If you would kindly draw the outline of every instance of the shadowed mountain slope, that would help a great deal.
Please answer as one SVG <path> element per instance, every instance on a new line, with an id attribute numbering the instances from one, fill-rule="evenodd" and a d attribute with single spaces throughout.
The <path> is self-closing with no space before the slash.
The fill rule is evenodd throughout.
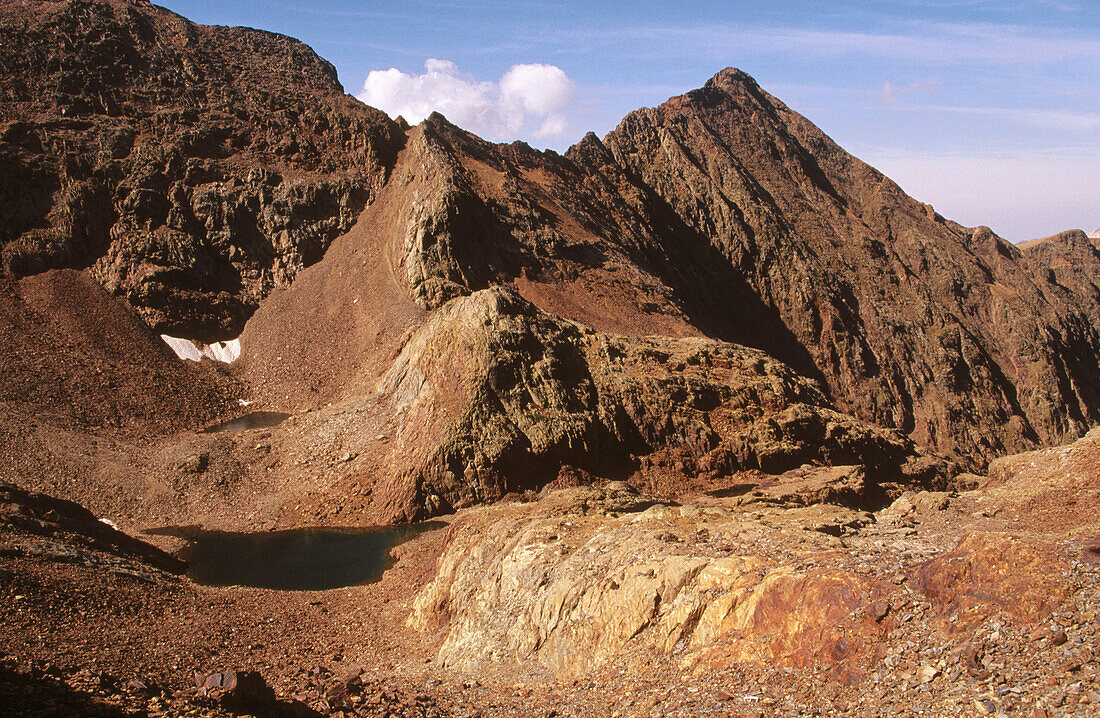
<path id="1" fill-rule="evenodd" d="M 745 73 L 726 69 L 700 88 L 655 109 L 633 112 L 605 141 L 619 164 L 655 190 L 689 226 L 707 237 L 735 276 L 743 280 L 809 353 L 840 407 L 871 421 L 903 429 L 923 444 L 984 459 L 1037 441 L 1052 443 L 1077 435 L 1098 418 L 1097 294 L 1080 285 L 1065 287 L 986 228 L 964 229 L 904 194 L 893 182 L 838 147 L 812 124 L 763 91 Z M 1097 277 L 1100 254 L 1080 248 L 1076 265 L 1084 276 Z"/>

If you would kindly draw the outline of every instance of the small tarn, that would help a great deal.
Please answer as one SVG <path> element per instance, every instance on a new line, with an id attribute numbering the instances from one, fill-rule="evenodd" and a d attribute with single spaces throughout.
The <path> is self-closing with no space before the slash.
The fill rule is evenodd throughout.
<path id="1" fill-rule="evenodd" d="M 418 534 L 444 525 L 439 521 L 411 525 L 359 528 L 309 528 L 255 533 L 207 531 L 195 526 L 149 529 L 146 534 L 176 536 L 190 542 L 178 555 L 188 563 L 187 576 L 197 583 L 216 586 L 236 585 L 279 590 L 323 590 L 369 583 L 380 579 L 384 571 L 393 564 L 390 549 Z"/>

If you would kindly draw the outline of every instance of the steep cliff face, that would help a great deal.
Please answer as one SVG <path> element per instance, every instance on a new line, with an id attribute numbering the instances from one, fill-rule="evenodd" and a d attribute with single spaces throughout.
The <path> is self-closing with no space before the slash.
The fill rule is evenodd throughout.
<path id="1" fill-rule="evenodd" d="M 128 300 L 158 332 L 210 341 L 235 337 L 263 297 L 322 256 L 332 239 L 347 231 L 385 179 L 404 136 L 395 123 L 344 94 L 332 66 L 296 40 L 258 30 L 198 26 L 142 0 L 4 3 L 0 8 L 0 62 L 5 78 L 0 103 L 0 172 L 6 179 L 0 193 L 0 245 L 4 269 L 18 278 L 52 268 L 89 268 L 109 292 Z"/>

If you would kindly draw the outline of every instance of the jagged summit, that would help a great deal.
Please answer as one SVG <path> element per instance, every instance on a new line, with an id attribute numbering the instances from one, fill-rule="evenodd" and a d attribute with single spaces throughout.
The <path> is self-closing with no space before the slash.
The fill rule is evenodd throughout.
<path id="1" fill-rule="evenodd" d="M 707 92 L 717 90 L 732 96 L 767 95 L 771 100 L 775 100 L 762 89 L 756 79 L 746 72 L 738 68 L 730 66 L 720 70 L 711 77 L 700 87 L 685 93 L 684 98 L 705 98 Z M 669 98 L 673 101 L 677 98 Z"/>
<path id="2" fill-rule="evenodd" d="M 723 69 L 718 72 L 711 78 L 707 81 L 706 85 L 716 85 L 727 89 L 737 86 L 759 89 L 759 86 L 755 79 L 747 73 L 740 69 L 731 66 Z"/>

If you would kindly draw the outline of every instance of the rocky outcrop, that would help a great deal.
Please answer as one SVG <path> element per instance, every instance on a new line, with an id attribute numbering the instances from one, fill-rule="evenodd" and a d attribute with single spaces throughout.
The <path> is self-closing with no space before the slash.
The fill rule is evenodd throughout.
<path id="1" fill-rule="evenodd" d="M 344 94 L 332 66 L 296 40 L 252 29 L 197 26 L 143 0 L 6 3 L 0 11 L 0 63 L 5 79 L 0 105 L 0 171 L 7 179 L 0 193 L 0 252 L 5 270 L 18 277 L 60 267 L 89 268 L 111 293 L 127 299 L 158 332 L 209 342 L 234 338 L 258 304 L 273 288 L 287 285 L 303 267 L 318 261 L 334 238 L 346 232 L 383 183 L 404 137 L 396 123 Z"/>
<path id="2" fill-rule="evenodd" d="M 683 506 L 624 504 L 623 489 L 611 486 L 550 493 L 537 503 L 471 510 L 453 524 L 434 579 L 416 596 L 407 622 L 414 628 L 444 635 L 437 657 L 445 666 L 476 673 L 493 666 L 535 665 L 557 676 L 579 678 L 611 664 L 629 669 L 667 655 L 683 670 L 758 664 L 825 670 L 849 680 L 861 681 L 887 655 L 891 668 L 911 645 L 902 640 L 913 617 L 948 646 L 989 619 L 1024 627 L 1041 625 L 1074 593 L 1060 577 L 1067 567 L 1065 554 L 1054 540 L 995 531 L 965 532 L 943 553 L 928 543 L 943 529 L 907 528 L 922 523 L 935 524 L 948 507 L 947 494 L 911 495 L 877 516 L 828 505 L 772 504 L 769 509 L 725 499 Z M 950 665 L 944 660 L 921 667 L 916 680 L 928 684 Z"/>
<path id="3" fill-rule="evenodd" d="M 101 520 L 81 505 L 43 494 L 30 492 L 10 484 L 0 482 L 0 533 L 4 539 L 4 551 L 8 553 L 38 555 L 65 562 L 80 562 L 92 565 L 105 564 L 120 572 L 132 562 L 174 574 L 182 574 L 187 566 L 184 562 L 157 548 L 122 532 L 107 522 Z"/>
<path id="4" fill-rule="evenodd" d="M 472 514 L 455 527 L 433 581 L 417 597 L 408 622 L 422 631 L 444 626 L 447 636 L 438 654 L 445 666 L 474 671 L 487 664 L 536 661 L 560 676 L 582 675 L 632 645 L 644 644 L 643 652 L 678 652 L 713 643 L 739 621 L 733 613 L 740 606 L 742 623 L 782 594 L 789 599 L 792 587 L 810 605 L 816 588 L 837 597 L 861 595 L 866 586 L 855 576 L 856 590 L 842 577 L 810 577 L 785 570 L 765 578 L 777 564 L 762 556 L 744 555 L 719 556 L 709 548 L 755 528 L 730 519 L 728 510 L 695 510 L 690 523 L 706 535 L 704 547 L 685 534 L 687 513 L 678 507 L 660 506 L 619 516 L 621 490 L 571 489 L 564 496 L 547 496 L 548 507 L 496 509 L 483 516 Z M 783 613 L 791 620 L 782 627 L 775 625 L 774 646 L 757 646 L 760 660 L 797 661 L 789 643 L 804 632 L 818 634 L 827 626 L 839 632 L 849 627 L 836 620 L 854 607 L 833 600 L 836 615 L 803 616 L 794 603 Z M 831 539 L 824 534 L 806 535 L 807 545 L 826 546 Z M 729 662 L 743 660 L 746 656 L 734 650 Z"/>
<path id="5" fill-rule="evenodd" d="M 1100 429 L 1094 429 L 1072 444 L 1003 457 L 990 463 L 987 480 L 983 484 L 988 498 L 982 510 L 989 514 L 1002 514 L 1018 517 L 1019 522 L 1038 521 L 1051 527 L 1069 531 L 1087 531 L 1094 521 L 1096 508 L 1100 503 Z"/>
<path id="6" fill-rule="evenodd" d="M 806 464 L 858 464 L 870 487 L 857 493 L 870 505 L 904 485 L 944 486 L 951 468 L 943 459 L 923 452 L 903 435 L 868 425 L 836 411 L 816 387 L 782 363 L 757 350 L 706 339 L 634 338 L 603 334 L 543 312 L 513 292 L 495 287 L 449 301 L 412 335 L 379 384 L 378 410 L 399 418 L 397 434 L 387 443 L 393 466 L 404 460 L 403 489 L 389 495 L 395 514 L 412 518 L 497 499 L 508 493 L 539 489 L 570 470 L 648 485 L 652 474 L 671 469 L 680 477 L 671 490 L 682 491 L 684 481 L 723 482 L 741 470 L 777 473 Z"/>
<path id="7" fill-rule="evenodd" d="M 441 640 L 437 659 L 452 669 L 475 673 L 514 666 L 576 679 L 605 670 L 638 670 L 656 660 L 686 672 L 743 670 L 762 665 L 797 667 L 851 683 L 900 679 L 902 686 L 952 685 L 962 674 L 988 681 L 1015 655 L 1073 673 L 1097 657 L 1086 639 L 1068 644 L 1066 632 L 1093 618 L 1096 555 L 1095 517 L 1100 498 L 1094 487 L 1100 436 L 1098 429 L 1072 445 L 1009 457 L 994 462 L 986 487 L 963 492 L 908 492 L 874 514 L 851 508 L 861 477 L 852 467 L 805 468 L 762 479 L 756 488 L 742 492 L 715 492 L 675 506 L 640 494 L 622 484 L 545 491 L 535 502 L 470 509 L 452 523 L 434 577 L 413 600 L 407 624 Z"/>
<path id="8" fill-rule="evenodd" d="M 915 583 L 920 590 L 932 598 L 938 612 L 961 630 L 978 624 L 987 615 L 990 606 L 995 606 L 998 612 L 1022 622 L 1035 623 L 1048 616 L 1070 593 L 1070 589 L 1053 574 L 1067 570 L 1064 561 L 1051 561 L 1050 549 L 1041 542 L 1021 540 L 999 533 L 976 531 L 964 536 L 954 549 L 916 568 L 914 572 Z"/>

